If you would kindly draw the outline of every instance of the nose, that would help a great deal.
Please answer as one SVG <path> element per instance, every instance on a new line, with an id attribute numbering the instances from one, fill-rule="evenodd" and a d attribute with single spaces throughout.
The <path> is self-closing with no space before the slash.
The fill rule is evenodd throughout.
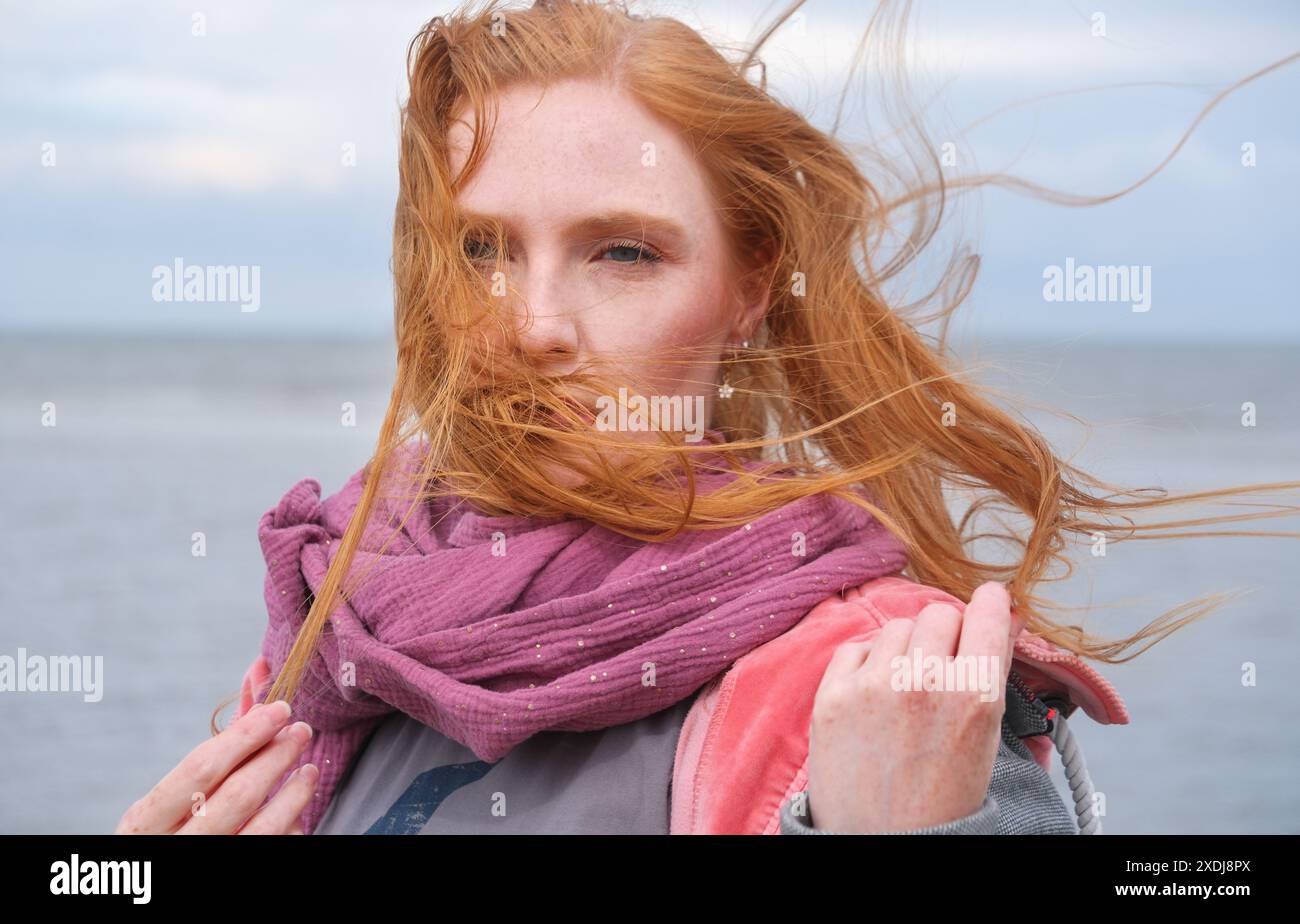
<path id="1" fill-rule="evenodd" d="M 525 357 L 542 374 L 556 375 L 571 372 L 576 367 L 579 353 L 579 334 L 572 293 L 556 273 L 547 272 L 534 268 L 522 282 L 516 284 L 518 295 L 515 305 L 516 318 L 519 322 L 518 346 Z"/>

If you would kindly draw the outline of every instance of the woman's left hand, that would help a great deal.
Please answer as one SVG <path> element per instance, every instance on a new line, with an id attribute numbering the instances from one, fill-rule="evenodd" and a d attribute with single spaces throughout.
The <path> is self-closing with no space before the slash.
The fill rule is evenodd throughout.
<path id="1" fill-rule="evenodd" d="M 810 733 L 808 805 L 815 827 L 841 833 L 899 832 L 952 821 L 980 810 L 999 745 L 1007 679 L 1015 640 L 1023 628 L 1023 620 L 1011 612 L 1009 594 L 999 582 L 988 582 L 977 588 L 963 614 L 950 604 L 928 604 L 915 619 L 895 618 L 886 623 L 873 640 L 842 643 L 832 656 L 815 696 Z M 951 673 L 939 671 L 936 684 L 911 677 L 911 667 L 934 655 L 960 669 Z M 968 679 L 968 664 L 974 664 L 977 683 L 945 683 L 945 676 Z"/>

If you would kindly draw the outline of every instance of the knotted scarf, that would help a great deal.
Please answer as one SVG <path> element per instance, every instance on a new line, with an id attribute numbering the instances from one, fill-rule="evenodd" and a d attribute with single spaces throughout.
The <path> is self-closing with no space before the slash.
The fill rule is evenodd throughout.
<path id="1" fill-rule="evenodd" d="M 313 761 L 321 772 L 315 796 L 302 816 L 305 833 L 313 831 L 352 760 L 380 720 L 398 710 L 470 748 L 481 759 L 492 763 L 538 731 L 591 731 L 639 720 L 687 698 L 743 655 L 788 630 L 824 598 L 906 566 L 905 549 L 874 517 L 849 501 L 819 493 L 732 528 L 685 531 L 663 542 L 641 542 L 582 519 L 484 515 L 459 498 L 422 500 L 399 527 L 410 506 L 379 498 L 348 574 L 349 598 L 335 606 L 294 700 L 294 717 L 310 723 L 314 736 L 295 767 Z M 270 621 L 261 647 L 273 677 L 280 671 L 362 493 L 364 468 L 323 501 L 317 480 L 301 479 L 260 519 L 259 538 L 268 567 L 264 589 Z M 706 472 L 697 477 L 697 494 L 707 494 L 735 474 Z"/>

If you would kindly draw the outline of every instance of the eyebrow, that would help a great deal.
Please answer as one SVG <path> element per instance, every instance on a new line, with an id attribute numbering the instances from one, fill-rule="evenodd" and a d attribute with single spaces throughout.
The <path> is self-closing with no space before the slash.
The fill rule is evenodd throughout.
<path id="1" fill-rule="evenodd" d="M 682 249 L 692 238 L 683 225 L 671 218 L 630 210 L 615 210 L 581 217 L 566 224 L 563 230 L 566 234 L 585 240 L 632 233 L 658 239 L 668 249 Z M 485 223 L 500 222 L 507 232 L 513 232 L 517 229 L 510 219 L 464 209 L 458 212 L 467 223 Z"/>

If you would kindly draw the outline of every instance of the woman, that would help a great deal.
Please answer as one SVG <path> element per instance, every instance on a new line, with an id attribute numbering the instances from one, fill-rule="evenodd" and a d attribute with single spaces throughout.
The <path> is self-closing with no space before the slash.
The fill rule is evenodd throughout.
<path id="1" fill-rule="evenodd" d="M 1181 500 L 1115 490 L 1059 460 L 1040 436 L 953 378 L 946 355 L 919 334 L 882 289 L 930 239 L 946 187 L 940 177 L 891 196 L 865 178 L 844 146 L 747 79 L 759 45 L 734 64 L 683 24 L 597 3 L 541 2 L 523 11 L 492 2 L 432 21 L 411 44 L 394 240 L 398 376 L 375 458 L 324 502 L 313 480 L 298 483 L 261 522 L 270 624 L 236 722 L 196 749 L 124 815 L 118 831 L 204 833 L 521 831 L 1056 832 L 1097 832 L 1099 809 L 1064 718 L 1080 707 L 1099 722 L 1127 722 L 1122 700 L 1082 659 L 1116 661 L 1209 611 L 1202 601 L 1114 642 L 1054 623 L 1034 591 L 1073 533 L 1089 540 L 1158 532 L 1126 517 Z M 1018 561 L 1003 564 L 968 558 L 969 520 L 954 523 L 943 489 L 960 484 L 977 492 L 971 514 L 996 506 L 1027 518 Z M 1052 742 L 1063 753 L 1077 805 L 1069 812 L 1046 775 Z M 909 209 L 916 217 L 900 255 L 882 262 L 883 241 Z M 951 312 L 970 285 L 964 266 L 951 266 L 942 312 Z"/>

